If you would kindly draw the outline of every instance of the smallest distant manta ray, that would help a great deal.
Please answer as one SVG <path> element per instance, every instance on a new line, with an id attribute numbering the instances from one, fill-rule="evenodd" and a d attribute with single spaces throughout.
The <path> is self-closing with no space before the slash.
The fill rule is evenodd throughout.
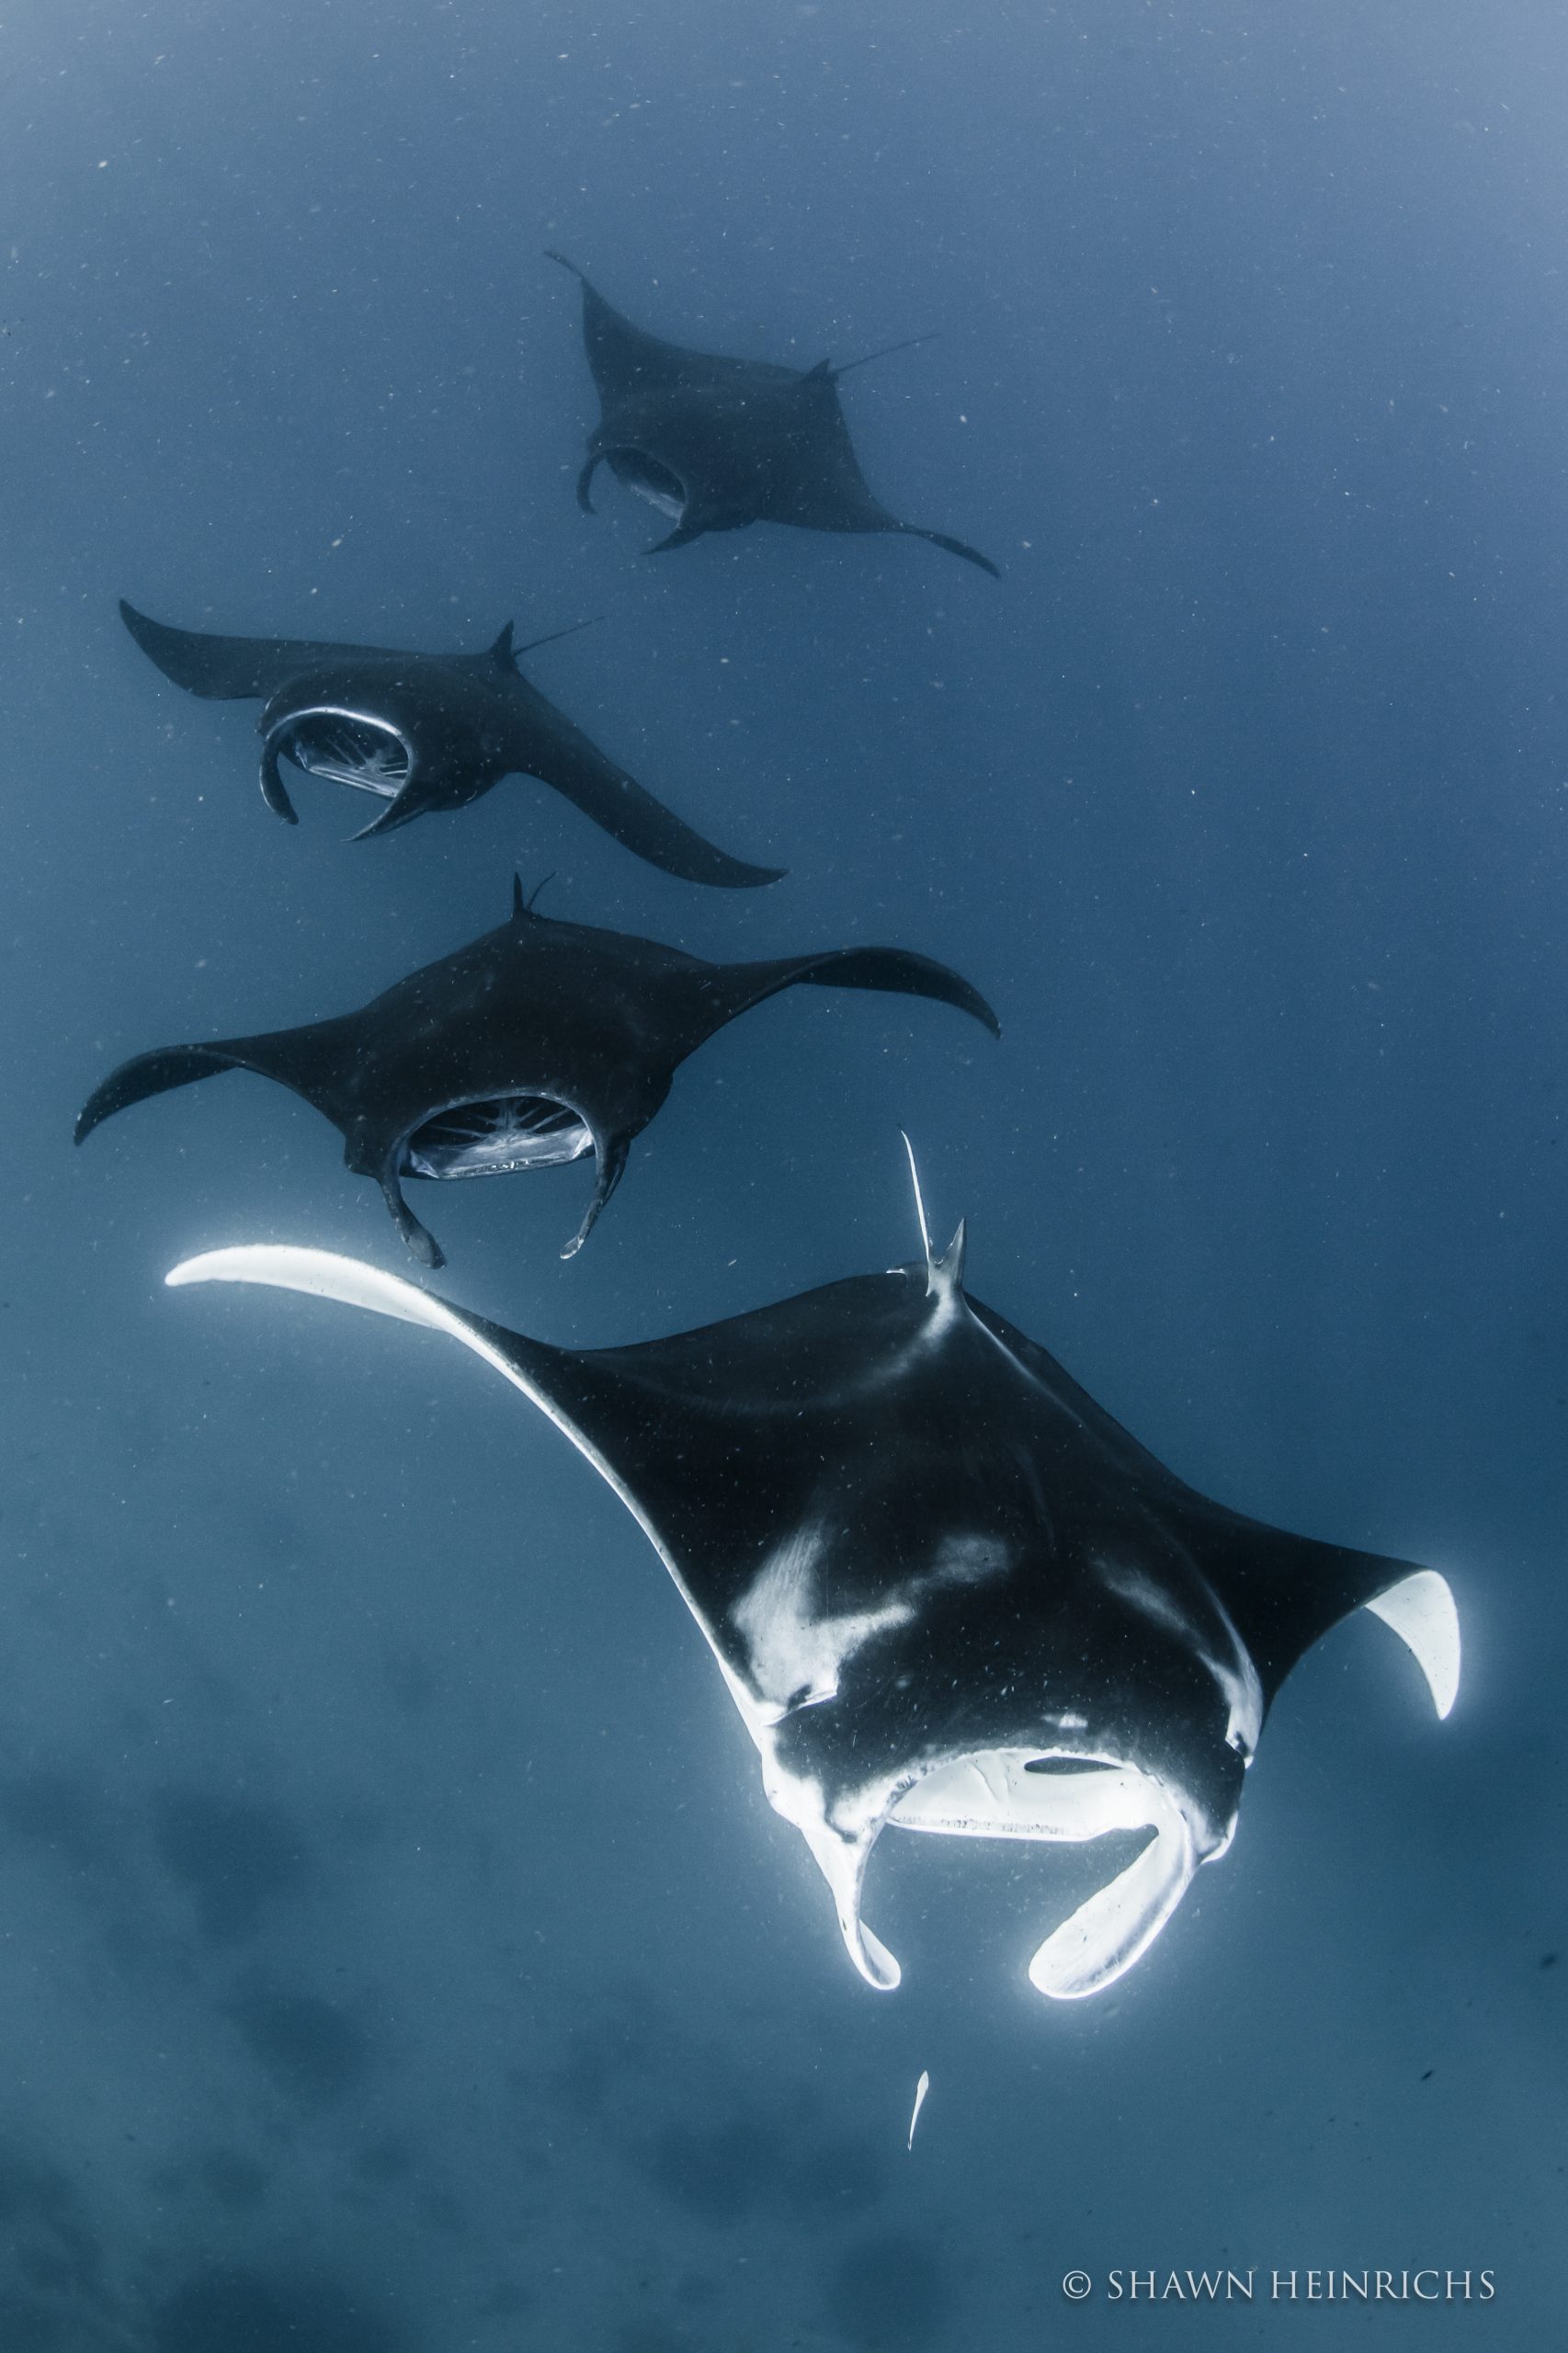
<path id="1" fill-rule="evenodd" d="M 731 1019 L 783 989 L 804 983 L 932 997 L 965 1011 L 999 1036 L 997 1018 L 981 994 L 950 969 L 918 954 L 874 946 L 754 962 L 715 964 L 653 941 L 539 915 L 515 884 L 511 920 L 455 953 L 406 977 L 356 1013 L 279 1032 L 159 1049 L 125 1062 L 95 1090 L 75 1123 L 77 1143 L 113 1113 L 162 1092 L 233 1067 L 256 1072 L 300 1093 L 343 1132 L 347 1166 L 379 1182 L 404 1243 L 428 1267 L 444 1263 L 437 1243 L 406 1206 L 403 1178 L 449 1179 L 556 1165 L 595 1154 L 597 1179 L 579 1232 L 561 1255 L 570 1258 L 582 1245 L 621 1176 L 631 1143 L 664 1104 L 677 1065 Z"/>
<path id="2" fill-rule="evenodd" d="M 548 256 L 578 277 L 583 288 L 585 347 L 603 411 L 578 482 L 578 503 L 591 514 L 591 483 L 601 463 L 676 525 L 652 553 L 687 544 L 703 535 L 766 521 L 831 532 L 918 536 L 999 577 L 993 562 L 957 538 L 898 520 L 871 493 L 856 458 L 836 385 L 856 360 L 835 369 L 825 359 L 807 370 L 712 355 L 667 343 L 637 327 L 609 305 L 574 262 L 553 251 Z"/>
<path id="3" fill-rule="evenodd" d="M 205 699 L 266 699 L 258 727 L 262 738 L 261 790 L 269 809 L 290 824 L 298 821 L 279 769 L 283 758 L 302 771 L 375 795 L 387 805 L 355 838 L 383 835 L 431 811 L 455 811 L 484 795 L 510 773 L 530 774 L 552 788 L 634 854 L 682 880 L 724 887 L 753 887 L 778 880 L 782 870 L 743 863 L 708 842 L 611 761 L 521 674 L 511 623 L 483 654 L 436 655 L 325 642 L 229 637 L 177 629 L 153 620 L 122 600 L 119 611 L 131 636 L 165 677 Z"/>
<path id="4" fill-rule="evenodd" d="M 871 1987 L 896 1986 L 900 1966 L 860 1916 L 866 1864 L 884 1826 L 957 1837 L 1085 1842 L 1113 1833 L 1152 1833 L 1139 1853 L 1040 1943 L 1028 1970 L 1037 1990 L 1058 2000 L 1095 1995 L 1138 1961 L 1170 1917 L 1199 1866 L 1226 1851 L 1266 1712 L 1290 1668 L 1340 1618 L 1365 1607 L 1400 1635 L 1420 1665 L 1440 1717 L 1451 1708 L 1460 1670 L 1458 1619 L 1444 1578 L 1412 1563 L 1294 1536 L 1207 1500 L 1160 1464 L 1039 1346 L 963 1290 L 963 1227 L 939 1256 L 836 1282 L 726 1322 L 641 1345 L 579 1353 L 524 1337 L 358 1262 L 304 1248 L 223 1249 L 176 1267 L 166 1280 L 262 1283 L 347 1302 L 457 1338 L 541 1409 L 619 1495 L 656 1549 L 706 1639 L 757 1752 L 770 1804 L 800 1831 L 828 1884 L 850 1959 Z"/>

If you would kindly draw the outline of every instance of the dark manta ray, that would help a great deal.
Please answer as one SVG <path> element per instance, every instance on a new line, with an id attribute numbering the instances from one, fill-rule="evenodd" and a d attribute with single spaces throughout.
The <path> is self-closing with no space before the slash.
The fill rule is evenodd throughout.
<path id="1" fill-rule="evenodd" d="M 205 699 L 264 699 L 260 785 L 268 808 L 290 824 L 298 821 L 280 774 L 281 758 L 311 774 L 372 793 L 387 804 L 356 839 L 386 833 L 430 811 L 454 811 L 479 798 L 511 773 L 529 774 L 553 788 L 631 852 L 683 880 L 729 888 L 776 881 L 783 871 L 740 862 L 702 838 L 608 758 L 521 675 L 511 624 L 480 654 L 435 655 L 322 642 L 227 637 L 176 629 L 153 620 L 121 601 L 121 618 L 143 652 L 173 682 Z"/>
<path id="2" fill-rule="evenodd" d="M 592 513 L 590 487 L 597 468 L 607 461 L 618 479 L 665 514 L 676 526 L 652 552 L 680 547 L 703 535 L 767 521 L 825 531 L 894 533 L 923 538 L 998 576 L 994 563 L 959 539 L 900 521 L 874 497 L 856 458 L 836 386 L 854 361 L 835 369 L 825 359 L 806 370 L 706 354 L 667 343 L 635 326 L 609 305 L 573 262 L 550 255 L 582 280 L 585 352 L 603 409 L 578 483 L 579 504 Z"/>
<path id="3" fill-rule="evenodd" d="M 1076 1841 L 1146 1827 L 1154 1834 L 1136 1858 L 1039 1946 L 1028 1973 L 1041 1994 L 1067 1999 L 1101 1990 L 1140 1958 L 1173 1912 L 1199 1865 L 1224 1852 L 1267 1708 L 1292 1665 L 1343 1615 L 1367 1606 L 1404 1639 L 1445 1715 L 1458 1688 L 1459 1625 L 1448 1585 L 1431 1570 L 1287 1534 L 1207 1500 L 1165 1471 L 1034 1342 L 962 1290 L 963 1228 L 943 1256 L 842 1281 L 718 1324 L 641 1346 L 576 1353 L 521 1336 L 363 1264 L 306 1249 L 262 1246 L 216 1251 L 176 1267 L 168 1282 L 244 1281 L 312 1291 L 457 1337 L 542 1408 L 622 1498 L 659 1552 L 707 1640 L 756 1748 L 770 1804 L 801 1831 L 830 1887 L 849 1955 L 870 1985 L 891 1989 L 900 1969 L 859 1916 L 866 1862 L 883 1826 L 961 1836 Z"/>
<path id="4" fill-rule="evenodd" d="M 502 1174 L 597 1155 L 597 1186 L 578 1233 L 562 1255 L 579 1249 L 622 1174 L 631 1142 L 663 1106 L 677 1065 L 732 1018 L 783 989 L 802 983 L 925 995 L 965 1010 L 999 1036 L 996 1017 L 976 989 L 943 965 L 915 953 L 874 947 L 736 964 L 715 964 L 653 941 L 538 915 L 515 883 L 511 920 L 463 949 L 406 977 L 356 1013 L 280 1032 L 155 1050 L 120 1064 L 93 1093 L 75 1123 L 78 1144 L 110 1114 L 154 1095 L 232 1067 L 255 1071 L 300 1093 L 344 1133 L 347 1167 L 378 1181 L 406 1245 L 429 1267 L 444 1263 L 437 1245 L 407 1208 L 399 1180 Z"/>

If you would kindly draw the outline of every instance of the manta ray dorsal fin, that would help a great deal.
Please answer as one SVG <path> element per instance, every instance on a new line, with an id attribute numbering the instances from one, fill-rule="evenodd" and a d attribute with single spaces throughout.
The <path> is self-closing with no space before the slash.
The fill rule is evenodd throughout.
<path id="1" fill-rule="evenodd" d="M 938 1296 L 949 1302 L 957 1300 L 961 1291 L 965 1269 L 967 1222 L 961 1220 L 945 1251 L 928 1259 L 927 1295 Z"/>
<path id="2" fill-rule="evenodd" d="M 1365 1605 L 1368 1610 L 1387 1624 L 1408 1647 L 1426 1677 L 1438 1719 L 1447 1719 L 1457 1698 L 1460 1674 L 1461 1641 L 1457 1608 L 1448 1582 L 1435 1571 L 1422 1570 L 1410 1574 Z"/>
<path id="3" fill-rule="evenodd" d="M 916 1213 L 923 1246 L 929 1269 L 933 1261 L 929 1226 L 925 1206 L 921 1183 L 913 1143 L 907 1131 L 900 1131 L 906 1150 Z"/>

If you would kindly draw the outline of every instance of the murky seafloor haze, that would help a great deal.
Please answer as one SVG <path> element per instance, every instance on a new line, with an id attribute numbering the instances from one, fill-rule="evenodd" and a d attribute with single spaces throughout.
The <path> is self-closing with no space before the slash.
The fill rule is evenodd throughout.
<path id="1" fill-rule="evenodd" d="M 1046 2348 L 1545 2346 L 1563 2305 L 1568 1193 L 1561 1145 L 1568 1036 L 1568 37 L 1536 1 L 1145 6 L 771 2 L 19 0 L 0 28 L 0 658 L 5 732 L 6 1433 L 0 1535 L 0 2345 L 8 2353 L 1034 2353 Z M 73 1154 L 74 1111 L 125 1055 L 338 1012 L 503 919 L 516 867 L 553 913 L 735 958 L 880 939 L 950 961 L 998 1006 L 1006 1039 L 912 999 L 800 990 L 747 1017 L 689 1063 L 586 1251 L 560 1261 L 587 1194 L 585 1168 L 419 1190 L 459 1302 L 582 1347 L 649 1338 L 910 1257 L 917 1243 L 898 1128 L 914 1135 L 936 1225 L 970 1218 L 970 1289 L 1041 1341 L 1186 1479 L 1271 1521 L 1431 1563 L 1460 1599 L 1467 1678 L 1444 1726 L 1401 1648 L 1364 1617 L 1327 1639 L 1286 1686 L 1250 1779 L 1237 1838 L 1141 1964 L 1099 1999 L 1048 2004 L 1023 1974 L 1041 1934 L 1104 1873 L 1084 1850 L 885 1839 L 866 1908 L 906 1972 L 891 1999 L 861 1984 L 697 1632 L 638 1527 L 540 1415 L 440 1340 L 275 1294 L 163 1290 L 176 1259 L 223 1243 L 290 1239 L 417 1273 L 324 1121 L 260 1079 L 225 1077 L 132 1111 Z M 755 894 L 698 890 L 640 864 L 542 787 L 516 779 L 465 813 L 349 848 L 358 797 L 300 779 L 293 832 L 257 796 L 253 705 L 195 702 L 161 680 L 119 626 L 117 597 L 185 626 L 465 649 L 605 618 L 529 661 L 532 678 L 695 825 L 790 879 Z M 574 291 L 547 245 L 673 339 L 801 364 L 937 334 L 844 384 L 862 461 L 890 505 L 994 554 L 1001 584 L 917 541 L 752 529 L 648 562 L 659 520 L 601 473 L 596 522 L 572 496 L 593 404 Z M 1489 2269 L 1491 2303 L 1306 2304 L 1309 2268 Z M 1255 2303 L 1132 2311 L 1109 2273 L 1256 2268 Z"/>

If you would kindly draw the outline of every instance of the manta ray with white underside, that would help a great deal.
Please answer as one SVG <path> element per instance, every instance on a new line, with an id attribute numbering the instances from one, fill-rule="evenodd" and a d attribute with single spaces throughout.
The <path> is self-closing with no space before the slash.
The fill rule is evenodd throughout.
<path id="1" fill-rule="evenodd" d="M 1082 1842 L 1116 1831 L 1152 1832 L 1138 1856 L 1042 1941 L 1028 1972 L 1040 1993 L 1064 2000 L 1098 1993 L 1141 1959 L 1176 1909 L 1199 1865 L 1225 1852 L 1267 1707 L 1291 1667 L 1339 1619 L 1364 1607 L 1401 1635 L 1445 1717 L 1458 1691 L 1460 1630 L 1449 1585 L 1434 1570 L 1289 1534 L 1207 1500 L 1165 1469 L 1039 1346 L 963 1290 L 963 1228 L 947 1250 L 915 1264 L 837 1282 L 709 1327 L 625 1348 L 569 1351 L 513 1333 L 367 1265 L 302 1247 L 222 1249 L 176 1267 L 168 1283 L 260 1283 L 351 1303 L 459 1339 L 543 1410 L 619 1495 L 658 1552 L 707 1641 L 758 1754 L 770 1804 L 800 1830 L 829 1886 L 848 1954 L 869 1985 L 891 1990 L 900 1967 L 860 1916 L 866 1864 L 884 1827 L 969 1837 Z"/>

